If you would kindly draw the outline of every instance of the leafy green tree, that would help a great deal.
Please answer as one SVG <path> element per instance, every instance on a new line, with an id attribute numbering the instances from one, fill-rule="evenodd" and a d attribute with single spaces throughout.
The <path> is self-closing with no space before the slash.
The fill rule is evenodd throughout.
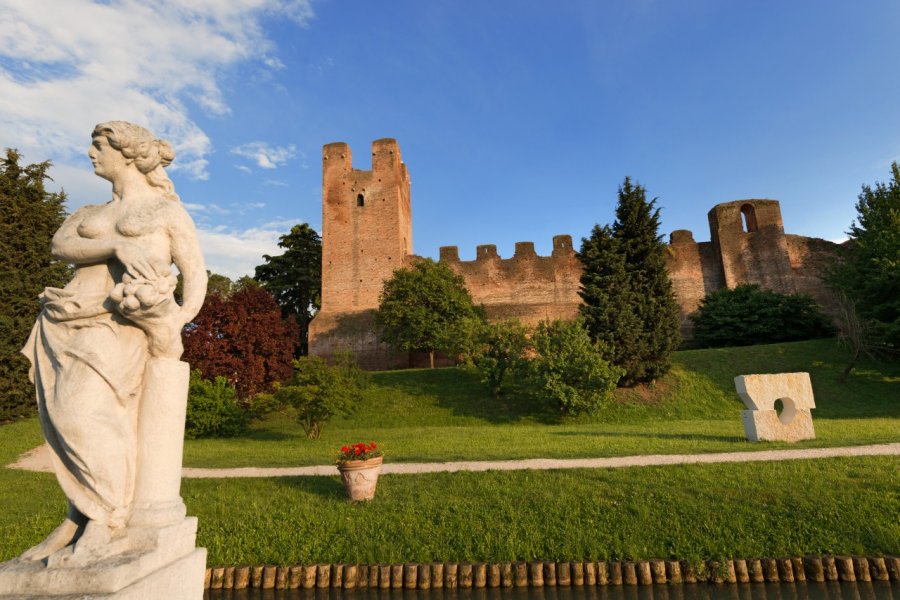
<path id="1" fill-rule="evenodd" d="M 590 238 L 583 238 L 579 256 L 584 266 L 581 279 L 582 315 L 591 338 L 602 343 L 605 359 L 626 371 L 619 385 L 630 385 L 654 380 L 669 370 L 671 354 L 680 342 L 677 304 L 668 275 L 665 259 L 666 247 L 658 233 L 660 222 L 659 209 L 655 207 L 656 200 L 647 201 L 645 189 L 626 178 L 619 190 L 615 221 L 612 226 L 594 226 Z"/>
<path id="2" fill-rule="evenodd" d="M 236 283 L 226 276 L 212 272 L 207 270 L 208 283 L 207 284 L 207 296 L 212 295 L 217 295 L 226 298 L 234 291 L 236 291 Z M 175 299 L 180 304 L 182 300 L 183 286 L 183 276 L 178 272 L 176 286 L 174 292 Z"/>
<path id="3" fill-rule="evenodd" d="M 473 358 L 473 362 L 493 395 L 500 395 L 509 379 L 523 372 L 528 363 L 527 356 L 530 346 L 528 335 L 528 328 L 516 319 L 496 323 L 486 324 L 479 335 L 480 347 Z"/>
<path id="4" fill-rule="evenodd" d="M 807 295 L 786 295 L 763 289 L 754 284 L 744 284 L 731 289 L 723 289 L 712 292 L 703 299 L 697 312 L 690 317 L 694 324 L 694 341 L 705 347 L 740 346 L 803 340 L 830 336 L 834 334 L 834 328 L 823 314 L 813 298 Z"/>
<path id="5" fill-rule="evenodd" d="M 466 321 L 480 319 L 462 277 L 454 273 L 446 264 L 426 259 L 417 262 L 410 268 L 397 269 L 391 278 L 384 283 L 376 316 L 376 322 L 381 339 L 405 351 L 420 351 L 429 353 L 430 367 L 434 367 L 434 352 L 439 351 L 452 354 L 460 348 L 458 337 L 467 330 Z"/>
<path id="6" fill-rule="evenodd" d="M 359 369 L 353 356 L 349 354 L 340 354 L 333 358 L 334 364 L 330 364 L 319 356 L 304 356 L 294 361 L 294 373 L 290 380 L 277 387 L 273 395 L 278 404 L 293 406 L 297 412 L 297 418 L 309 439 L 318 439 L 325 425 L 330 418 L 338 414 L 349 414 L 360 398 L 367 384 L 366 374 Z"/>
<path id="7" fill-rule="evenodd" d="M 582 320 L 573 321 L 540 322 L 532 338 L 532 343 L 535 355 L 529 363 L 530 380 L 535 394 L 553 403 L 560 413 L 570 415 L 597 412 L 614 389 L 624 370 L 611 365 L 602 357 L 604 348 L 601 343 L 591 340 Z"/>
<path id="8" fill-rule="evenodd" d="M 47 162 L 24 166 L 20 164 L 21 155 L 9 148 L 0 163 L 0 422 L 17 419 L 33 414 L 36 409 L 34 389 L 28 378 L 29 362 L 20 352 L 40 311 L 38 296 L 45 287 L 63 287 L 70 273 L 69 265 L 53 260 L 50 247 L 52 236 L 65 220 L 64 193 L 48 193 L 44 186 L 51 164 Z"/>
<path id="9" fill-rule="evenodd" d="M 891 166 L 892 180 L 886 184 L 877 181 L 874 188 L 864 184 L 856 204 L 857 218 L 851 225 L 849 233 L 850 239 L 844 246 L 843 261 L 834 266 L 828 276 L 829 284 L 844 292 L 854 304 L 860 319 L 865 322 L 873 343 L 894 351 L 900 351 L 900 166 L 895 162 Z"/>
<path id="10" fill-rule="evenodd" d="M 185 430 L 185 437 L 189 439 L 216 437 L 235 437 L 246 431 L 248 416 L 238 403 L 236 390 L 223 376 L 216 376 L 213 381 L 203 378 L 201 371 L 195 369 L 191 373 L 188 396 Z"/>
<path id="11" fill-rule="evenodd" d="M 322 242 L 318 233 L 305 223 L 293 226 L 289 234 L 280 237 L 279 246 L 286 251 L 278 256 L 264 255 L 265 264 L 256 267 L 255 278 L 268 291 L 273 295 L 281 307 L 285 316 L 294 314 L 300 329 L 299 353 L 304 356 L 308 351 L 308 331 L 310 322 L 321 305 Z"/>

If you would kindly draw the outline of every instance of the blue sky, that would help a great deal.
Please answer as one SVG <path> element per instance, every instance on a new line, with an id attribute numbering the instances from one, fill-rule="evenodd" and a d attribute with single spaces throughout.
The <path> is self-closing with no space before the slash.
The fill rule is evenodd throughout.
<path id="1" fill-rule="evenodd" d="M 337 140 L 350 143 L 356 168 L 369 168 L 370 141 L 383 137 L 397 138 L 412 178 L 414 251 L 435 258 L 441 245 L 459 245 L 462 259 L 473 259 L 476 244 L 496 243 L 501 256 L 511 257 L 515 241 L 534 241 L 539 254 L 549 254 L 553 234 L 569 233 L 578 241 L 595 224 L 613 221 L 617 188 L 627 174 L 645 186 L 662 208 L 662 234 L 690 228 L 698 241 L 709 240 L 706 212 L 716 203 L 745 198 L 780 199 L 787 232 L 839 240 L 852 222 L 861 184 L 887 180 L 891 161 L 900 159 L 900 80 L 895 73 L 900 51 L 900 4 L 894 0 L 812 0 L 733 2 L 725 0 L 445 1 L 163 0 L 152 4 L 135 0 L 0 0 L 0 146 L 19 148 L 29 163 L 52 158 L 54 180 L 69 193 L 70 208 L 109 200 L 109 184 L 93 175 L 85 153 L 94 123 L 119 118 L 143 124 L 172 142 L 179 155 L 170 174 L 197 224 L 210 269 L 234 277 L 250 273 L 294 222 L 321 226 L 321 146 Z"/>

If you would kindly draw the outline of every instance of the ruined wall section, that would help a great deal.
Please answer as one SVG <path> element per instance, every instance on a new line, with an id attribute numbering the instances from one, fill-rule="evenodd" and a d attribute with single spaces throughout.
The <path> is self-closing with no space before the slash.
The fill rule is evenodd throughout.
<path id="1" fill-rule="evenodd" d="M 840 314 L 835 293 L 826 285 L 824 278 L 830 265 L 834 263 L 839 254 L 839 245 L 822 239 L 789 234 L 785 236 L 795 286 L 797 293 L 809 294 L 822 306 L 826 313 L 835 318 Z"/>
<path id="2" fill-rule="evenodd" d="M 682 336 L 686 338 L 692 337 L 693 325 L 688 316 L 697 310 L 703 298 L 711 292 L 724 287 L 724 275 L 721 261 L 712 242 L 695 242 L 692 232 L 685 230 L 675 230 L 670 236 L 670 242 L 666 253 L 667 269 L 679 307 L 679 323 Z"/>
<path id="3" fill-rule="evenodd" d="M 342 347 L 357 353 L 362 365 L 368 368 L 387 368 L 408 365 L 408 356 L 377 342 L 375 335 L 374 314 L 383 283 L 412 253 L 412 230 L 409 175 L 401 156 L 398 143 L 393 139 L 380 139 L 372 143 L 372 170 L 353 169 L 351 150 L 346 143 L 332 143 L 323 147 L 323 232 L 322 306 L 310 326 L 310 346 L 312 354 L 327 355 Z"/>
<path id="4" fill-rule="evenodd" d="M 536 325 L 540 320 L 571 319 L 578 315 L 581 300 L 579 294 L 582 266 L 573 249 L 571 235 L 558 235 L 553 238 L 552 256 L 537 256 L 533 242 L 516 242 L 514 257 L 505 260 L 499 256 L 495 245 L 478 245 L 475 261 L 460 261 L 457 246 L 441 247 L 439 260 L 446 263 L 453 271 L 462 276 L 475 304 L 484 306 L 488 320 L 495 321 L 517 319 L 527 324 Z"/>
<path id="5" fill-rule="evenodd" d="M 733 288 L 741 284 L 751 283 L 784 294 L 790 294 L 796 291 L 781 215 L 779 203 L 773 200 L 759 200 L 753 199 L 718 204 L 708 214 L 712 243 L 716 252 L 721 258 L 724 283 L 726 287 Z"/>

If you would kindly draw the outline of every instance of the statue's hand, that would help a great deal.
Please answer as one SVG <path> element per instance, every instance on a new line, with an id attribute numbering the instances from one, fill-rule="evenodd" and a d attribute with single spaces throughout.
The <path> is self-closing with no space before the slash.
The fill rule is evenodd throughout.
<path id="1" fill-rule="evenodd" d="M 124 241 L 120 241 L 115 246 L 115 255 L 125 268 L 127 275 L 135 279 L 141 279 L 152 280 L 157 279 L 160 275 L 142 247 L 135 243 Z"/>
<path id="2" fill-rule="evenodd" d="M 179 358 L 183 350 L 181 339 L 181 330 L 184 324 L 182 310 L 175 301 L 172 293 L 177 280 L 170 272 L 167 276 L 151 279 L 131 277 L 128 273 L 123 275 L 123 279 L 111 292 L 110 297 L 117 305 L 119 312 L 144 330 L 148 336 L 151 355 L 159 357 Z"/>

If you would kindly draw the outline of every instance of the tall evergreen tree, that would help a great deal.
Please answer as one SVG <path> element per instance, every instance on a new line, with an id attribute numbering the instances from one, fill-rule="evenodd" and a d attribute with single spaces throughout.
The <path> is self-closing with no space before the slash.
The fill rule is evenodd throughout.
<path id="1" fill-rule="evenodd" d="M 50 244 L 53 234 L 62 224 L 66 216 L 63 204 L 66 198 L 63 193 L 48 193 L 43 186 L 51 163 L 47 162 L 24 166 L 20 165 L 21 156 L 14 150 L 8 148 L 5 159 L 0 160 L 0 422 L 23 417 L 34 413 L 36 406 L 33 387 L 28 379 L 28 361 L 20 352 L 38 315 L 40 308 L 38 297 L 45 287 L 62 287 L 70 274 L 68 265 L 53 260 L 50 251 Z"/>
<path id="2" fill-rule="evenodd" d="M 299 354 L 304 355 L 308 353 L 308 334 L 309 324 L 321 304 L 321 287 L 322 243 L 319 234 L 305 223 L 293 226 L 289 234 L 280 237 L 279 246 L 285 250 L 284 254 L 277 256 L 264 255 L 265 264 L 256 267 L 255 279 L 261 283 L 263 288 L 270 292 L 280 305 L 285 316 L 294 315 L 299 326 L 300 335 Z"/>
<path id="3" fill-rule="evenodd" d="M 832 267 L 828 277 L 830 284 L 845 293 L 870 332 L 871 342 L 878 346 L 900 352 L 900 166 L 895 162 L 891 165 L 892 179 L 888 184 L 877 182 L 874 188 L 867 185 L 863 186 L 856 205 L 858 215 L 848 232 L 850 239 L 843 249 L 844 260 Z"/>
<path id="4" fill-rule="evenodd" d="M 655 207 L 656 199 L 647 202 L 645 189 L 626 178 L 619 190 L 615 221 L 612 226 L 595 226 L 590 237 L 583 239 L 579 256 L 584 266 L 580 294 L 585 304 L 581 308 L 587 328 L 593 339 L 603 342 L 608 354 L 605 358 L 614 365 L 626 369 L 620 385 L 652 381 L 669 370 L 671 353 L 679 344 L 678 306 L 674 296 L 665 263 L 665 246 L 659 233 L 659 209 Z"/>

